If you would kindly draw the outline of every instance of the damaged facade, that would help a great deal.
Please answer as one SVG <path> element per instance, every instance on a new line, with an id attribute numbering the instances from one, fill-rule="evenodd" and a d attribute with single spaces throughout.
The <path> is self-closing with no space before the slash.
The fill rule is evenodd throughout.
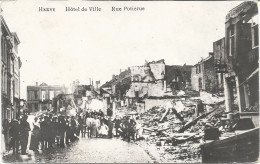
<path id="1" fill-rule="evenodd" d="M 98 95 L 98 94 L 95 90 L 93 85 L 77 85 L 75 88 L 75 89 L 72 93 L 76 95 L 76 96 L 80 98 L 85 97 L 89 98 L 87 99 L 92 99 L 97 97 Z"/>
<path id="2" fill-rule="evenodd" d="M 228 131 L 234 133 L 225 134 L 221 134 L 223 139 L 218 140 L 201 145 L 202 153 L 202 162 L 210 163 L 211 162 L 253 162 L 258 161 L 259 157 L 259 65 L 258 61 L 259 59 L 258 52 L 258 12 L 257 3 L 252 1 L 247 1 L 230 10 L 226 17 L 225 28 L 225 40 L 220 42 L 225 42 L 224 57 L 218 59 L 215 63 L 216 71 L 219 73 L 223 74 L 225 102 L 225 109 L 227 114 L 226 119 L 231 127 Z"/>
<path id="3" fill-rule="evenodd" d="M 225 44 L 225 53 L 227 60 L 227 72 L 224 76 L 224 87 L 226 99 L 226 110 L 234 113 L 235 96 L 236 96 L 239 112 L 242 117 L 250 117 L 254 112 L 256 116 L 254 121 L 258 126 L 259 83 L 259 65 L 258 61 L 259 59 L 258 52 L 259 54 L 258 46 L 259 48 L 258 37 L 258 13 L 257 4 L 254 2 L 244 2 L 233 9 L 227 14 L 226 18 L 225 27 L 226 31 Z M 247 114 L 244 112 L 250 112 Z"/>
<path id="4" fill-rule="evenodd" d="M 183 66 L 177 65 L 166 65 L 165 68 L 166 73 L 165 76 L 167 86 L 166 91 L 166 92 L 170 91 L 173 92 L 178 90 L 191 89 L 191 69 L 192 67 L 193 66 L 184 64 Z"/>
<path id="5" fill-rule="evenodd" d="M 182 66 L 176 65 L 166 65 L 163 59 L 158 61 L 147 62 L 142 66 L 134 66 L 122 72 L 118 75 L 114 75 L 111 81 L 107 82 L 101 87 L 100 92 L 102 94 L 105 107 L 118 108 L 126 106 L 136 108 L 139 113 L 143 113 L 147 109 L 153 104 L 159 103 L 165 100 L 157 100 L 160 99 L 167 99 L 172 96 L 176 96 L 177 92 L 181 90 L 191 89 L 191 66 L 186 64 Z"/>
<path id="6" fill-rule="evenodd" d="M 214 61 L 214 65 L 216 73 L 216 87 L 217 91 L 223 93 L 224 91 L 224 75 L 227 71 L 227 57 L 225 55 L 225 37 L 219 40 L 214 42 L 213 45 Z"/>
<path id="7" fill-rule="evenodd" d="M 120 108 L 131 105 L 132 103 L 132 99 L 128 99 L 130 98 L 126 97 L 126 93 L 130 87 L 131 81 L 131 71 L 129 67 L 128 69 L 127 69 L 123 71 L 120 70 L 120 71 L 119 75 L 112 75 L 112 79 L 104 84 L 100 87 L 100 94 L 102 97 L 103 101 L 103 105 L 104 109 L 102 110 L 105 110 L 109 108 L 113 108 L 114 112 L 116 108 Z"/>
<path id="8" fill-rule="evenodd" d="M 143 66 L 135 66 L 131 68 L 131 86 L 127 93 L 127 96 L 133 98 L 135 97 L 138 98 L 153 96 L 163 96 L 165 91 L 166 91 L 166 84 L 164 79 L 165 71 L 165 66 L 164 60 L 159 61 L 150 63 L 147 63 Z"/>
<path id="9" fill-rule="evenodd" d="M 154 61 L 154 62 L 147 63 L 143 66 L 135 66 L 131 68 L 132 83 L 131 84 L 130 90 L 128 92 L 127 96 L 132 97 L 138 97 L 142 98 L 147 97 L 156 97 L 173 96 L 176 91 L 185 89 L 189 89 L 191 81 L 190 77 L 191 73 L 191 66 L 187 65 L 182 66 L 174 65 L 166 65 L 163 59 L 158 61 Z"/>

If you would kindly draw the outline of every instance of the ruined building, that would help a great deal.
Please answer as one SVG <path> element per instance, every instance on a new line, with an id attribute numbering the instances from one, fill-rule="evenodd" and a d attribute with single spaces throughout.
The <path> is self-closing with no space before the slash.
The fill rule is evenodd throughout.
<path id="1" fill-rule="evenodd" d="M 216 87 L 217 91 L 223 93 L 224 91 L 224 75 L 227 71 L 227 59 L 225 55 L 225 37 L 223 38 L 218 40 L 213 43 L 214 62 L 214 65 L 216 73 Z"/>
<path id="2" fill-rule="evenodd" d="M 111 80 L 102 85 L 100 91 L 101 95 L 103 96 L 104 106 L 108 107 L 117 106 L 128 106 L 134 103 L 141 108 L 145 108 L 144 101 L 146 99 L 161 99 L 176 95 L 176 91 L 190 89 L 191 85 L 191 66 L 186 64 L 182 66 L 178 65 L 166 65 L 163 59 L 158 61 L 148 62 L 141 66 L 133 66 L 124 71 L 120 71 L 120 75 L 113 75 Z"/>
<path id="3" fill-rule="evenodd" d="M 225 29 L 225 58 L 227 59 L 226 72 L 224 75 L 224 88 L 226 101 L 226 107 L 227 111 L 233 112 L 237 110 L 239 111 L 241 117 L 248 117 L 253 118 L 254 123 L 258 125 L 259 95 L 259 64 L 258 62 L 259 58 L 258 54 L 259 54 L 258 46 L 259 48 L 258 33 L 258 11 L 257 4 L 252 1 L 247 1 L 249 2 L 244 2 L 230 11 L 226 16 Z M 234 104 L 238 104 L 238 109 L 236 109 Z"/>

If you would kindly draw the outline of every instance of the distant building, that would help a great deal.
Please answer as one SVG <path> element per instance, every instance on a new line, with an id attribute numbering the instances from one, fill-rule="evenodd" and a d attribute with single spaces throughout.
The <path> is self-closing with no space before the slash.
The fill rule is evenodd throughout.
<path id="1" fill-rule="evenodd" d="M 121 69 L 119 75 L 117 76 L 113 76 L 114 78 L 113 82 L 111 84 L 112 89 L 112 93 L 113 93 L 115 98 L 118 100 L 123 100 L 125 96 L 127 91 L 130 87 L 131 81 L 131 71 L 130 68 L 127 69 L 126 70 L 121 72 Z"/>
<path id="2" fill-rule="evenodd" d="M 20 43 L 20 41 L 16 33 L 11 33 L 3 17 L 1 15 L 1 71 L 1 92 L 2 102 L 1 106 L 2 112 L 2 118 L 4 119 L 8 119 L 10 120 L 19 117 L 20 105 L 20 69 L 22 65 L 22 63 L 18 54 L 18 46 Z"/>
<path id="3" fill-rule="evenodd" d="M 76 105 L 74 100 L 76 99 L 75 95 L 73 94 L 65 94 L 61 93 L 63 94 L 59 94 L 53 98 L 52 104 L 53 110 L 53 112 L 59 112 L 57 113 L 64 112 L 65 112 L 64 114 L 67 112 L 65 111 L 71 107 L 76 108 Z M 63 108 L 63 111 L 62 110 Z"/>
<path id="4" fill-rule="evenodd" d="M 81 99 L 83 97 L 88 97 L 88 99 L 90 99 L 97 98 L 99 94 L 99 89 L 100 81 L 96 81 L 95 87 L 93 84 L 93 80 L 90 85 L 84 85 L 79 83 L 79 81 L 73 81 L 72 85 L 71 94 L 74 94 L 75 98 L 79 98 Z"/>
<path id="5" fill-rule="evenodd" d="M 30 112 L 36 112 L 40 111 L 49 110 L 52 108 L 52 101 L 57 95 L 66 93 L 66 89 L 65 86 L 53 85 L 48 85 L 45 83 L 40 84 L 39 86 L 37 82 L 35 86 L 27 86 L 27 107 Z"/>
<path id="6" fill-rule="evenodd" d="M 214 57 L 213 53 L 209 53 L 209 55 L 207 58 L 203 59 L 194 66 L 192 67 L 191 76 L 191 81 L 192 89 L 197 91 L 204 90 L 211 92 L 216 92 L 217 87 L 216 76 L 217 76 L 215 71 L 214 64 Z"/>

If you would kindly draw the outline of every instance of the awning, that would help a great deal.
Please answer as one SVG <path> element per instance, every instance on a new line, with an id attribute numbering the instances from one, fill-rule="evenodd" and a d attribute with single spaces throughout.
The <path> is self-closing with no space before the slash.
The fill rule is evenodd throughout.
<path id="1" fill-rule="evenodd" d="M 249 80 L 255 75 L 259 72 L 259 68 L 258 68 L 252 73 L 251 74 L 244 82 L 243 82 L 238 86 L 240 87 L 241 86 Z"/>

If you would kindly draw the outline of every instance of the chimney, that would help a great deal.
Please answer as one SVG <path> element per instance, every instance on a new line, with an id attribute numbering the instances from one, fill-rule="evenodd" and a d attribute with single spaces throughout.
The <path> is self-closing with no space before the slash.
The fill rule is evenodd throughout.
<path id="1" fill-rule="evenodd" d="M 112 76 L 112 80 L 114 80 L 116 76 L 113 74 Z"/>
<path id="2" fill-rule="evenodd" d="M 36 86 L 38 86 L 38 82 L 36 82 Z"/>
<path id="3" fill-rule="evenodd" d="M 100 81 L 96 81 L 96 89 L 99 89 Z"/>

